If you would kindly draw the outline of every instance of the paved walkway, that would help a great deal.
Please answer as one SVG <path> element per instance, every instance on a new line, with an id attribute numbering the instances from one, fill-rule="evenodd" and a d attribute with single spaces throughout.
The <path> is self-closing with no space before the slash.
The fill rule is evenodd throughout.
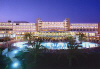
<path id="1" fill-rule="evenodd" d="M 12 65 L 11 69 L 22 69 L 22 67 L 20 61 L 16 58 L 15 57 L 16 52 L 15 54 L 14 52 L 15 50 L 11 51 L 10 51 L 5 55 L 10 58 L 12 62 L 12 63 L 11 67 Z M 18 63 L 18 66 L 17 67 L 13 67 L 13 63 Z M 14 39 L 13 41 L 9 41 L 10 46 L 13 42 L 16 42 Z M 17 50 L 19 51 L 18 48 Z"/>
<path id="2" fill-rule="evenodd" d="M 16 63 L 18 63 L 18 67 L 13 67 L 13 64 L 11 69 L 22 69 L 22 67 L 20 62 L 16 57 L 15 59 L 15 55 L 14 51 L 10 51 L 12 52 L 8 52 L 6 56 L 10 58 L 11 59 L 13 63 L 11 64 Z"/>

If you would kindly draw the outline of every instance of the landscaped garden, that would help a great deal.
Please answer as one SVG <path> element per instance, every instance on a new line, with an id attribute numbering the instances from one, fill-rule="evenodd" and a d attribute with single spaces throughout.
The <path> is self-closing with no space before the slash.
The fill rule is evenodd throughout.
<path id="1" fill-rule="evenodd" d="M 99 57 L 100 53 L 100 49 L 99 45 L 95 43 L 87 42 L 86 41 L 86 37 L 82 34 L 79 34 L 79 39 L 80 43 L 76 43 L 76 41 L 74 37 L 73 36 L 69 36 L 64 39 L 59 39 L 59 40 L 46 37 L 33 37 L 30 33 L 26 33 L 28 34 L 25 34 L 25 40 L 27 40 L 27 42 L 25 42 L 21 45 L 26 46 L 24 47 L 25 51 L 27 48 L 27 52 L 26 52 L 22 50 L 20 53 L 16 54 L 16 58 L 17 58 L 23 63 L 21 63 L 23 68 L 25 69 L 42 68 L 60 68 L 58 67 L 67 68 L 65 69 L 70 68 L 74 69 L 77 68 L 84 68 L 82 69 L 86 68 L 88 69 L 89 68 L 100 68 L 100 58 L 99 60 L 100 56 Z M 84 46 L 84 44 L 81 43 L 84 42 L 88 43 L 85 46 L 87 47 L 82 48 L 82 45 Z M 54 46 L 54 48 L 48 48 L 48 46 Z M 47 46 L 43 43 L 48 43 L 50 44 L 47 44 Z M 50 42 L 55 44 L 51 45 Z M 65 44 L 64 46 L 64 43 L 67 43 L 67 45 Z M 61 48 L 65 46 L 66 46 L 65 48 Z M 59 46 L 59 48 L 56 47 Z"/>
<path id="2" fill-rule="evenodd" d="M 72 36 L 68 36 L 64 38 L 60 39 L 58 39 L 47 37 L 42 37 L 32 36 L 32 34 L 30 33 L 26 33 L 24 37 L 24 40 L 22 41 L 15 42 L 8 46 L 9 50 L 10 51 L 14 51 L 15 55 L 14 59 L 15 58 L 17 58 L 21 65 L 23 69 L 33 69 L 40 68 L 38 69 L 44 68 L 46 69 L 51 68 L 55 69 L 55 68 L 59 69 L 57 68 L 70 69 L 83 69 L 81 68 L 86 69 L 92 68 L 99 69 L 100 67 L 100 48 L 98 43 L 88 42 L 87 43 L 87 38 L 83 33 L 79 34 L 77 35 L 79 35 L 78 40 L 75 39 L 78 39 Z M 11 67 L 9 64 L 9 68 Z M 6 45 L 8 45 L 7 43 Z"/>

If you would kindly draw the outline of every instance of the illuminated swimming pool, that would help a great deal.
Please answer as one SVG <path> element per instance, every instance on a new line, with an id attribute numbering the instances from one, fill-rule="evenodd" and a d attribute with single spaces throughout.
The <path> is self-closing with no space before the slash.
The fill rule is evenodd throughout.
<path id="1" fill-rule="evenodd" d="M 20 47 L 21 48 L 25 46 L 28 46 L 24 44 L 29 42 L 17 42 L 13 44 L 11 45 L 13 46 Z"/>
<path id="2" fill-rule="evenodd" d="M 42 42 L 41 45 L 44 46 L 49 49 L 68 49 L 67 44 L 69 43 L 62 42 L 58 42 L 52 43 L 54 42 L 47 42 L 49 43 L 45 42 Z M 81 42 L 83 43 L 79 45 L 83 46 L 78 49 L 85 48 L 91 48 L 99 46 L 97 45 L 99 44 L 88 42 Z M 14 43 L 13 46 L 16 46 L 21 48 L 27 46 L 31 48 L 33 48 L 25 43 L 29 43 L 27 42 L 16 42 L 18 43 Z"/>
<path id="3" fill-rule="evenodd" d="M 68 49 L 67 44 L 67 43 L 60 42 L 58 43 L 48 43 L 44 42 L 40 44 L 42 45 L 49 49 Z M 83 46 L 77 49 L 87 48 L 91 48 L 99 46 L 97 45 L 99 44 L 88 42 L 81 42 L 83 43 L 79 45 Z"/>
<path id="4" fill-rule="evenodd" d="M 68 49 L 67 44 L 67 43 L 60 42 L 58 43 L 49 43 L 51 42 L 47 43 L 44 42 L 40 44 L 42 45 L 49 49 Z"/>

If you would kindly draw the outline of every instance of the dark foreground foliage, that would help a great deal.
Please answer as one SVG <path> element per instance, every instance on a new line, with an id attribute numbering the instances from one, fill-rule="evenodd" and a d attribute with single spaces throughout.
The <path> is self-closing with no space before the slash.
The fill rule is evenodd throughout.
<path id="1" fill-rule="evenodd" d="M 100 53 L 90 52 L 92 53 L 80 53 L 86 56 L 85 57 L 77 53 L 75 53 L 76 57 L 75 55 L 76 58 L 72 58 L 72 63 L 71 61 L 72 64 L 70 68 L 69 65 L 68 53 L 42 53 L 41 55 L 41 53 L 37 55 L 37 58 L 35 60 L 38 60 L 35 62 L 34 63 L 34 57 L 35 56 L 29 53 L 23 53 L 24 55 L 17 56 L 17 57 L 21 62 L 22 60 L 22 63 L 23 69 L 34 69 L 32 68 L 37 69 L 60 69 L 58 68 L 62 69 L 60 68 L 65 69 L 100 69 Z"/>
<path id="2" fill-rule="evenodd" d="M 12 61 L 10 60 L 11 59 L 5 56 L 0 55 L 0 69 L 10 69 Z"/>

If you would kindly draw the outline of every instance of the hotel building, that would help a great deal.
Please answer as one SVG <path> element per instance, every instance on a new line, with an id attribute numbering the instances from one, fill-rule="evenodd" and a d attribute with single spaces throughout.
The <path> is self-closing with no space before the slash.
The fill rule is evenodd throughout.
<path id="1" fill-rule="evenodd" d="M 75 35 L 80 32 L 84 33 L 89 39 L 95 39 L 99 40 L 100 28 L 100 23 L 70 23 L 69 18 L 66 18 L 64 21 L 60 22 L 45 22 L 43 21 L 39 18 L 38 17 L 36 23 L 31 23 L 23 21 L 17 21 L 13 22 L 9 21 L 7 23 L 1 22 L 0 23 L 0 37 L 4 37 L 9 36 L 9 37 L 18 39 L 22 39 L 25 33 L 27 32 L 31 32 L 34 36 L 43 37 L 48 37 L 59 38 L 63 38 L 67 36 L 68 35 Z"/>

